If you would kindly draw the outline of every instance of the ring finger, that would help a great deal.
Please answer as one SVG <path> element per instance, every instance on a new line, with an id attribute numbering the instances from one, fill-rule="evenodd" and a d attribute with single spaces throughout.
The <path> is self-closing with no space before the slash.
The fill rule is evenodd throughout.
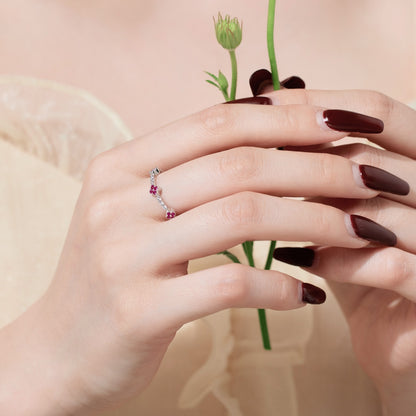
<path id="1" fill-rule="evenodd" d="M 317 244 L 354 248 L 366 247 L 369 241 L 375 241 L 381 244 L 392 246 L 396 244 L 396 236 L 392 232 L 377 224 L 362 217 L 351 216 L 338 209 L 316 203 L 281 198 L 250 192 L 243 192 L 205 204 L 186 212 L 173 220 L 159 224 L 158 229 L 154 231 L 158 236 L 158 250 L 163 253 L 162 258 L 158 258 L 157 266 L 162 268 L 174 264 L 180 264 L 192 259 L 214 254 L 248 240 L 312 241 Z"/>

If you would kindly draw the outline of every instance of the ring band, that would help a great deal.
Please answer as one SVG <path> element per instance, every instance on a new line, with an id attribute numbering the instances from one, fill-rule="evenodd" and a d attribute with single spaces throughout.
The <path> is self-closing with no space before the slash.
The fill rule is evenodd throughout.
<path id="1" fill-rule="evenodd" d="M 151 184 L 149 192 L 151 194 L 156 198 L 162 207 L 165 211 L 165 218 L 167 219 L 171 219 L 175 217 L 176 213 L 172 208 L 168 208 L 168 207 L 163 200 L 160 194 L 161 192 L 161 188 L 157 185 L 156 180 L 157 175 L 161 174 L 161 170 L 156 167 L 150 171 L 150 184 Z"/>

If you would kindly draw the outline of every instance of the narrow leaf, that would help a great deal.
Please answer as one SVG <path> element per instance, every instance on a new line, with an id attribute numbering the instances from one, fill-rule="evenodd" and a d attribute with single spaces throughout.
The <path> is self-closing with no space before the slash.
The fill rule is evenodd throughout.
<path id="1" fill-rule="evenodd" d="M 230 252 L 226 250 L 217 254 L 220 254 L 225 255 L 227 257 L 235 263 L 241 263 L 237 257 L 233 254 Z"/>
<path id="2" fill-rule="evenodd" d="M 210 84 L 215 86 L 216 87 L 221 90 L 220 86 L 212 81 L 210 80 L 206 80 L 206 82 Z"/>
<path id="3" fill-rule="evenodd" d="M 216 81 L 218 81 L 218 77 L 211 73 L 207 71 L 203 71 L 210 76 Z"/>

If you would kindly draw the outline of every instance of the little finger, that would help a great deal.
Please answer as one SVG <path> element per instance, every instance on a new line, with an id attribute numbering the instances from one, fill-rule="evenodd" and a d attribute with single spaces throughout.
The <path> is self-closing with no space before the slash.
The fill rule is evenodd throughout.
<path id="1" fill-rule="evenodd" d="M 395 247 L 371 248 L 360 250 L 330 247 L 326 247 L 317 249 L 293 247 L 280 247 L 275 250 L 274 258 L 285 263 L 303 267 L 311 273 L 335 282 L 348 283 L 393 291 L 416 303 L 416 255 L 405 252 Z"/>

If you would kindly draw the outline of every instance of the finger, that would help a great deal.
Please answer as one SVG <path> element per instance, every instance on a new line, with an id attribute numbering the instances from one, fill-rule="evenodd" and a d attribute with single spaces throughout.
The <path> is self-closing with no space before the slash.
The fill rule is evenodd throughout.
<path id="1" fill-rule="evenodd" d="M 416 303 L 416 255 L 405 252 L 395 247 L 373 248 L 358 250 L 330 247 L 316 249 L 291 247 L 292 248 L 283 247 L 275 250 L 274 257 L 279 260 L 289 264 L 301 266 L 312 273 L 329 280 L 341 283 L 348 283 L 393 291 Z"/>
<path id="2" fill-rule="evenodd" d="M 163 197 L 167 205 L 174 207 L 177 213 L 181 213 L 207 202 L 243 191 L 253 191 L 278 196 L 326 196 L 344 198 L 373 198 L 382 190 L 404 194 L 408 192 L 408 184 L 385 171 L 377 169 L 377 175 L 368 183 L 371 187 L 367 186 L 361 171 L 370 172 L 371 167 L 358 165 L 341 156 L 317 153 L 280 152 L 250 147 L 240 147 L 199 158 L 178 166 L 160 174 L 158 178 L 158 185 L 163 191 Z M 155 203 L 148 198 L 148 203 L 142 206 L 144 215 L 153 216 Z"/>
<path id="3" fill-rule="evenodd" d="M 286 105 L 301 104 L 306 104 L 328 108 L 338 108 L 370 115 L 383 120 L 384 124 L 384 130 L 381 134 L 373 135 L 366 135 L 370 140 L 391 151 L 414 158 L 416 157 L 416 142 L 414 139 L 414 132 L 416 128 L 416 111 L 406 105 L 378 92 L 361 90 L 337 91 L 311 90 L 283 90 L 273 92 L 267 95 L 272 99 L 274 104 Z"/>
<path id="4" fill-rule="evenodd" d="M 348 213 L 363 216 L 383 225 L 386 228 L 394 230 L 397 237 L 397 242 L 396 247 L 412 253 L 416 253 L 416 241 L 414 237 L 416 234 L 416 209 L 382 197 L 378 197 L 364 201 L 360 200 L 330 199 L 322 198 L 317 199 L 313 199 L 313 201 L 329 205 L 342 210 Z"/>
<path id="5" fill-rule="evenodd" d="M 184 213 L 171 220 L 160 224 L 158 235 L 160 242 L 158 248 L 164 255 L 158 259 L 158 266 L 163 268 L 170 264 L 180 264 L 188 260 L 214 254 L 247 241 L 273 240 L 294 241 L 311 241 L 320 245 L 328 245 L 355 248 L 365 247 L 370 240 L 387 245 L 396 245 L 396 238 L 394 233 L 364 218 L 347 215 L 342 211 L 332 207 L 314 203 L 275 197 L 249 192 L 243 192 L 205 204 Z"/>
<path id="6" fill-rule="evenodd" d="M 251 308 L 264 308 L 276 310 L 288 310 L 303 307 L 306 303 L 319 304 L 325 302 L 325 291 L 309 284 L 305 284 L 289 276 L 279 272 L 261 270 L 238 264 L 229 264 L 209 269 L 181 277 L 163 280 L 159 286 L 158 295 L 161 300 L 158 315 L 162 325 L 176 328 L 186 323 L 225 309 L 238 307 Z"/>
<path id="7" fill-rule="evenodd" d="M 256 71 L 250 76 L 249 83 L 253 96 L 256 96 L 264 93 L 269 92 L 274 90 L 272 76 L 271 72 L 266 69 L 261 69 Z M 287 78 L 280 82 L 281 88 L 294 89 L 299 88 L 304 89 L 306 85 L 304 81 L 300 77 L 296 76 L 292 76 Z"/>
<path id="8" fill-rule="evenodd" d="M 369 165 L 383 169 L 405 180 L 409 186 L 409 193 L 405 196 L 401 196 L 396 193 L 395 195 L 382 193 L 381 195 L 385 197 L 416 208 L 416 162 L 408 157 L 403 156 L 371 146 L 360 143 L 346 145 L 336 146 L 325 150 L 325 153 L 334 154 L 350 159 L 352 161 L 361 165 Z M 363 173 L 366 181 L 371 182 L 377 179 L 378 174 L 375 169 L 373 172 Z"/>
<path id="9" fill-rule="evenodd" d="M 281 106 L 237 104 L 239 105 L 218 105 L 186 118 L 159 130 L 141 139 L 131 141 L 120 146 L 113 153 L 119 161 L 120 168 L 127 169 L 136 175 L 147 176 L 149 171 L 156 166 L 165 171 L 184 162 L 212 153 L 240 146 L 252 146 L 268 148 L 273 148 L 289 144 L 298 145 L 335 141 L 349 134 L 324 127 L 322 108 L 305 105 Z M 355 126 L 354 130 L 367 131 L 380 131 L 382 127 L 382 122 L 373 118 L 355 114 L 349 118 Z M 137 164 L 140 159 L 142 164 Z"/>

